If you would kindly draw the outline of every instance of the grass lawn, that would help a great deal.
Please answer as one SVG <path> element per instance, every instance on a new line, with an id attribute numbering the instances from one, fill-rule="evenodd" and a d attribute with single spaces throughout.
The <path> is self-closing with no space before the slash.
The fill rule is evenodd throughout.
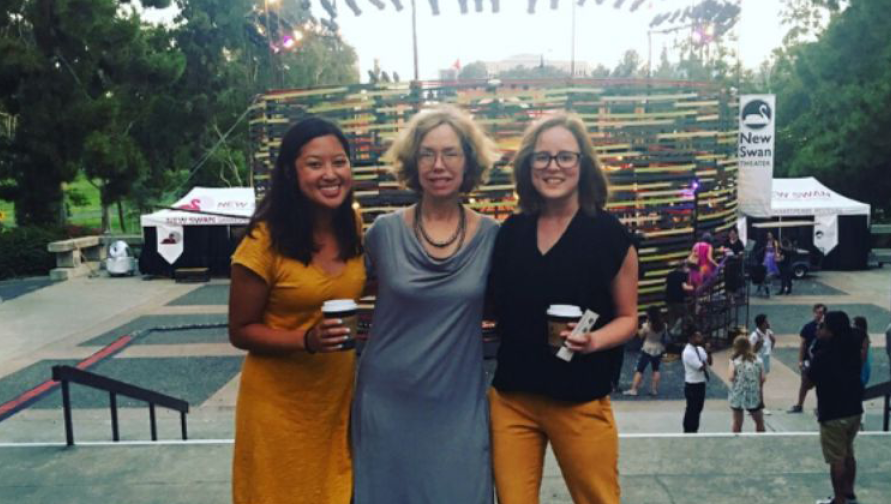
<path id="1" fill-rule="evenodd" d="M 66 186 L 66 194 L 77 193 L 83 195 L 85 200 L 85 206 L 75 206 L 70 202 L 70 211 L 69 224 L 97 228 L 101 227 L 101 210 L 99 190 L 94 186 L 83 176 L 79 176 L 76 180 Z M 10 202 L 0 200 L 0 221 L 5 226 L 15 226 L 14 205 Z M 129 233 L 139 233 L 139 216 L 131 213 L 125 201 L 124 206 L 126 229 Z M 111 232 L 116 233 L 122 232 L 122 227 L 118 217 L 117 208 L 113 206 L 110 210 Z"/>

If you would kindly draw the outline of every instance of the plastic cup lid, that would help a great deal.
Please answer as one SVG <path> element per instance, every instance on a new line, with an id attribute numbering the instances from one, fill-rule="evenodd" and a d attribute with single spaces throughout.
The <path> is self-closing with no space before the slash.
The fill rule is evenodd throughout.
<path id="1" fill-rule="evenodd" d="M 340 299 L 336 300 L 331 300 L 323 302 L 322 311 L 325 312 L 340 312 L 353 311 L 358 309 L 357 303 L 351 299 Z"/>
<path id="2" fill-rule="evenodd" d="M 582 317 L 582 312 L 579 306 L 572 305 L 550 305 L 546 313 L 550 316 L 570 318 L 578 318 Z"/>

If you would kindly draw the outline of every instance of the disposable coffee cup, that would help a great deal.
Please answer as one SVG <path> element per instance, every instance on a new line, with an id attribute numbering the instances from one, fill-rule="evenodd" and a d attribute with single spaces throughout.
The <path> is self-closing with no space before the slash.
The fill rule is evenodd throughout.
<path id="1" fill-rule="evenodd" d="M 564 345 L 565 341 L 560 335 L 563 331 L 569 330 L 569 324 L 578 322 L 581 318 L 583 314 L 580 307 L 572 305 L 550 305 L 547 311 L 548 321 L 548 341 L 552 351 L 555 355 Z"/>
<path id="2" fill-rule="evenodd" d="M 323 315 L 325 319 L 341 319 L 344 327 L 349 329 L 348 339 L 342 345 L 343 350 L 355 349 L 356 343 L 356 336 L 358 329 L 358 305 L 353 299 L 338 299 L 324 302 L 322 308 Z"/>

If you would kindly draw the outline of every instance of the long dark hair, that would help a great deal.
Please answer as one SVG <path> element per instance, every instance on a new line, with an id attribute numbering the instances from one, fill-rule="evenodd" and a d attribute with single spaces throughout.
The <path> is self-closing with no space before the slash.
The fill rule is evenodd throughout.
<path id="1" fill-rule="evenodd" d="M 661 309 L 656 306 L 650 306 L 647 310 L 647 318 L 651 329 L 655 332 L 660 332 L 664 330 L 665 326 L 662 317 Z"/>
<path id="2" fill-rule="evenodd" d="M 282 140 L 275 166 L 272 173 L 270 189 L 258 206 L 248 228 L 249 236 L 261 221 L 267 223 L 273 250 L 308 265 L 318 248 L 314 241 L 314 206 L 301 191 L 298 184 L 295 163 L 305 145 L 316 138 L 332 135 L 338 139 L 349 158 L 350 149 L 346 138 L 338 126 L 322 118 L 310 117 L 299 122 L 290 128 Z M 362 254 L 362 247 L 353 206 L 353 193 L 351 189 L 342 203 L 335 211 L 333 222 L 334 233 L 338 243 L 340 259 L 344 261 Z"/>

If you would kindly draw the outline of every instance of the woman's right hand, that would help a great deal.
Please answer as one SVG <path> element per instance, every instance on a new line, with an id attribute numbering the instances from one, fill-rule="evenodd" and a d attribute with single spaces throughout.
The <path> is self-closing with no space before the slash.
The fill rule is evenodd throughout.
<path id="1" fill-rule="evenodd" d="M 337 352 L 343 350 L 343 343 L 349 339 L 349 328 L 344 326 L 341 319 L 323 319 L 320 323 L 314 326 L 306 335 L 305 343 L 306 349 L 309 353 L 324 353 Z"/>

